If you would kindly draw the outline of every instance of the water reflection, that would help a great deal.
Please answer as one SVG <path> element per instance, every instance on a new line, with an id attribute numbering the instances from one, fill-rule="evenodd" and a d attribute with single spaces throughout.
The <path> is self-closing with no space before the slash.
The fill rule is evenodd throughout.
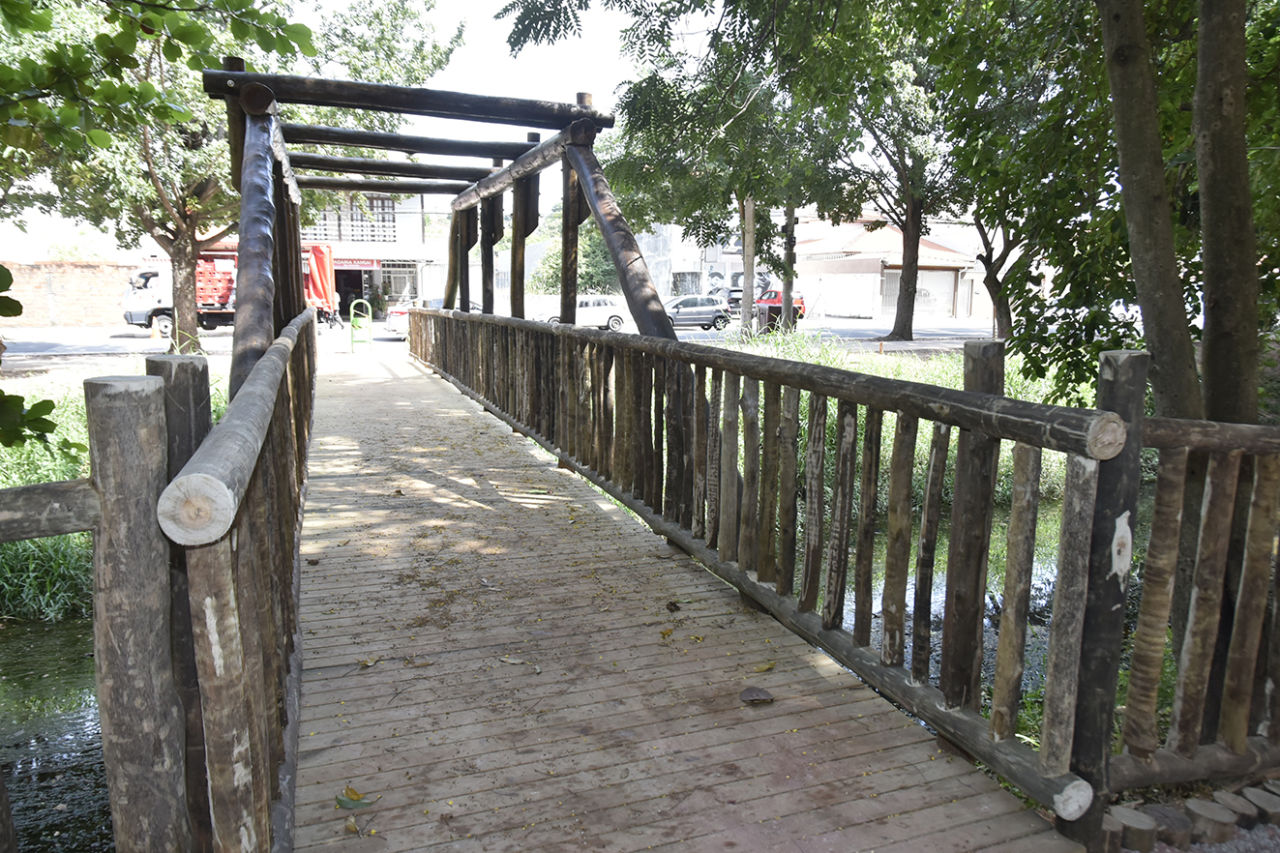
<path id="1" fill-rule="evenodd" d="M 103 765 L 92 653 L 92 623 L 87 619 L 53 624 L 0 621 L 0 767 L 10 799 L 22 851 L 109 851 L 114 849 Z"/>

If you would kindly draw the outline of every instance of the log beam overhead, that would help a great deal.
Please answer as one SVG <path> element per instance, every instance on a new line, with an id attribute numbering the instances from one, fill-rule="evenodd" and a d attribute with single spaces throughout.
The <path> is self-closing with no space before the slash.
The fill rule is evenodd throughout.
<path id="1" fill-rule="evenodd" d="M 285 141 L 294 144 L 340 145 L 353 147 L 400 151 L 409 154 L 427 154 L 513 160 L 536 147 L 536 143 L 475 140 L 455 140 L 391 133 L 285 123 L 281 127 Z"/>
<path id="2" fill-rule="evenodd" d="M 315 189 L 372 193 L 401 194 L 422 194 L 455 195 L 472 185 L 460 181 L 406 180 L 317 176 L 299 176 L 296 181 L 298 187 L 304 189 Z"/>
<path id="3" fill-rule="evenodd" d="M 477 181 L 489 176 L 493 169 L 480 167 L 453 166 L 362 158 L 338 157 L 302 152 L 290 153 L 290 162 L 294 169 L 308 169 L 344 173 L 393 176 L 426 179 L 449 179 L 463 181 Z"/>
<path id="4" fill-rule="evenodd" d="M 401 113 L 529 127 L 560 129 L 581 118 L 590 119 L 597 127 L 613 127 L 614 117 L 576 104 L 481 95 L 353 81 L 330 80 L 292 75 L 250 73 L 210 69 L 203 73 L 204 90 L 212 97 L 238 96 L 241 89 L 250 83 L 259 83 L 271 89 L 277 102 L 319 105 Z"/>

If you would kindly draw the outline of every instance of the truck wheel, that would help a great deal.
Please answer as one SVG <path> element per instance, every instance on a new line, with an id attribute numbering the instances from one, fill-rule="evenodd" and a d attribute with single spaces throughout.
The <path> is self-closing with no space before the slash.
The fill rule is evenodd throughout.
<path id="1" fill-rule="evenodd" d="M 174 323 L 172 316 L 165 314 L 159 314 L 154 317 L 152 322 L 159 332 L 160 335 L 165 338 L 171 338 L 173 333 Z"/>

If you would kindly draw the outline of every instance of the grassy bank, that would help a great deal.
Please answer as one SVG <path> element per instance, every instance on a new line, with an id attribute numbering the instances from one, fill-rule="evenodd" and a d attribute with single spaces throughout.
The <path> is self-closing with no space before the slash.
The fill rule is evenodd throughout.
<path id="1" fill-rule="evenodd" d="M 121 359 L 107 366 L 97 365 L 73 367 L 15 377 L 4 376 L 5 391 L 35 399 L 53 399 L 57 406 L 50 417 L 59 425 L 48 442 L 30 441 L 15 447 L 0 447 L 0 488 L 76 479 L 89 475 L 87 428 L 82 380 L 95 375 L 138 375 L 146 372 L 141 359 Z M 16 542 L 0 543 L 0 618 L 53 622 L 92 614 L 92 538 L 89 532 Z M 225 380 L 215 378 L 213 403 L 215 419 L 225 407 Z"/>

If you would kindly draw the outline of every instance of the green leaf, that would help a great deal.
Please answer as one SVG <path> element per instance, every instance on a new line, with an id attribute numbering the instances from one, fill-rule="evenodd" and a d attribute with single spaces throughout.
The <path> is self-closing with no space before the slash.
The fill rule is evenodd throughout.
<path id="1" fill-rule="evenodd" d="M 100 149 L 108 149 L 112 145 L 113 139 L 110 133 L 99 128 L 94 128 L 89 130 L 86 134 L 91 144 Z"/>
<path id="2" fill-rule="evenodd" d="M 176 62 L 182 57 L 182 49 L 180 45 L 172 39 L 166 38 L 163 43 L 162 48 L 162 52 L 166 60 L 170 62 Z"/>
<path id="3" fill-rule="evenodd" d="M 28 418 L 39 417 L 44 417 L 51 413 L 55 407 L 55 403 L 50 400 L 40 400 L 28 408 L 27 412 Z"/>
<path id="4" fill-rule="evenodd" d="M 360 809 L 367 808 L 373 805 L 373 801 L 361 799 L 354 799 L 341 795 L 336 795 L 335 800 L 339 808 L 348 809 Z"/>
<path id="5" fill-rule="evenodd" d="M 0 317 L 15 317 L 21 315 L 23 310 L 21 303 L 11 297 L 5 296 L 0 296 Z"/>

